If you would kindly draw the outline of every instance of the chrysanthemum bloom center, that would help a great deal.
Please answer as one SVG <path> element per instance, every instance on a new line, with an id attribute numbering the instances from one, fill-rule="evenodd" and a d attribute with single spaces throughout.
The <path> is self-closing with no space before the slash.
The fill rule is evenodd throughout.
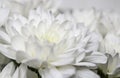
<path id="1" fill-rule="evenodd" d="M 65 32 L 64 27 L 62 28 L 59 23 L 55 23 L 50 25 L 51 26 L 47 26 L 47 24 L 43 23 L 41 23 L 39 27 L 39 24 L 37 28 L 35 31 L 36 31 L 35 35 L 40 41 L 44 41 L 45 42 L 57 44 L 58 43 L 63 39 L 65 34 L 66 34 L 66 30 Z M 43 27 L 40 26 L 43 25 Z"/>
<path id="2" fill-rule="evenodd" d="M 60 41 L 60 35 L 58 31 L 53 29 L 51 29 L 49 30 L 42 35 L 41 34 L 40 38 L 45 40 L 51 43 L 58 43 L 56 42 Z"/>

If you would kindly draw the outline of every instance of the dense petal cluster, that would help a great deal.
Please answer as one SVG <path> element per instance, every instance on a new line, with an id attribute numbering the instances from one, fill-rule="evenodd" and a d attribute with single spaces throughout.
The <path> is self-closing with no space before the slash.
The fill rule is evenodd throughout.
<path id="1" fill-rule="evenodd" d="M 13 62 L 10 63 L 4 67 L 4 68 L 0 74 L 0 78 L 27 78 L 26 75 L 27 67 L 25 65 L 21 65 L 21 66 L 15 69 L 15 66 Z"/>
<path id="2" fill-rule="evenodd" d="M 1 53 L 10 58 L 17 61 L 19 63 L 23 63 L 31 67 L 35 68 L 39 70 L 39 72 L 43 78 L 47 78 L 47 76 L 51 76 L 53 78 L 54 74 L 57 73 L 59 78 L 63 78 L 71 76 L 75 73 L 76 69 L 76 66 L 81 66 L 92 67 L 90 68 L 96 67 L 96 64 L 99 64 L 106 63 L 106 56 L 101 53 L 97 52 L 99 43 L 99 38 L 95 32 L 90 32 L 85 26 L 81 24 L 77 24 L 66 19 L 62 20 L 61 17 L 66 18 L 65 16 L 59 15 L 55 16 L 48 12 L 47 10 L 47 12 L 40 8 L 35 9 L 37 10 L 31 10 L 27 18 L 21 15 L 17 14 L 12 15 L 8 18 L 7 23 L 5 27 L 5 33 L 3 30 L 2 33 L 4 33 L 5 38 L 1 38 L 1 40 L 7 42 L 0 45 L 0 49 Z M 65 71 L 68 71 L 66 70 L 71 70 L 71 72 L 66 72 L 66 75 L 64 75 Z M 95 57 L 100 57 L 96 61 Z M 2 36 L 3 34 L 0 34 Z M 63 70 L 64 67 L 64 72 Z"/>
<path id="3" fill-rule="evenodd" d="M 107 75 L 107 78 L 112 78 L 119 77 L 119 66 L 120 60 L 119 62 L 120 54 L 120 39 L 119 32 L 120 26 L 119 28 L 120 22 L 120 15 L 118 13 L 114 12 L 103 12 L 95 10 L 91 9 L 93 10 L 85 10 L 81 11 L 77 10 L 78 11 L 73 11 L 71 15 L 72 15 L 75 20 L 80 23 L 83 23 L 90 28 L 91 31 L 99 32 L 98 33 L 101 38 L 100 37 L 100 42 L 99 51 L 106 55 L 108 58 L 108 62 L 105 64 L 101 66 L 100 67 L 104 73 L 105 74 Z"/>
<path id="4" fill-rule="evenodd" d="M 61 12 L 58 7 L 60 0 L 0 0 L 0 17 L 2 17 L 0 20 L 0 78 L 113 78 L 120 77 L 120 40 L 119 31 L 120 19 L 120 15 L 116 13 L 104 12 L 93 9 L 91 10 L 73 10 L 69 12 L 64 12 L 66 11 Z"/>

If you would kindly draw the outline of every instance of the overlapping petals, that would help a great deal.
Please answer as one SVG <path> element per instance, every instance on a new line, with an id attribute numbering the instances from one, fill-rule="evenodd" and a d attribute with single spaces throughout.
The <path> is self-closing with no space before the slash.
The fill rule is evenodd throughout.
<path id="1" fill-rule="evenodd" d="M 99 45 L 99 36 L 94 32 L 89 31 L 83 24 L 78 24 L 73 21 L 72 21 L 65 19 L 59 18 L 60 15 L 55 16 L 48 11 L 46 11 L 40 7 L 39 7 L 35 10 L 31 10 L 27 18 L 19 14 L 15 14 L 9 17 L 7 23 L 5 27 L 5 31 L 4 31 L 0 34 L 1 38 L 2 41 L 6 43 L 0 43 L 0 49 L 1 53 L 11 59 L 15 60 L 19 63 L 23 63 L 29 66 L 39 70 L 40 75 L 44 78 L 53 78 L 55 73 L 57 78 L 66 78 L 70 77 L 74 74 L 76 70 L 76 66 L 83 66 L 88 67 L 95 68 L 98 66 L 95 64 L 101 64 L 106 63 L 107 59 L 105 55 L 100 53 L 101 52 L 97 52 Z M 64 72 L 68 71 L 68 67 L 69 68 L 71 72 Z M 62 17 L 66 18 L 67 17 L 61 16 Z M 65 68 L 64 71 L 62 69 Z"/>
<path id="2" fill-rule="evenodd" d="M 93 9 L 87 10 L 74 10 L 61 13 L 58 9 L 59 4 L 61 0 L 4 0 L 0 0 L 0 16 L 2 17 L 0 20 L 0 74 L 0 78 L 56 78 L 113 78 L 120 77 L 120 50 L 120 34 L 119 30 L 120 20 L 120 14 L 113 12 L 105 12 Z"/>
<path id="3" fill-rule="evenodd" d="M 13 62 L 10 63 L 6 66 L 4 68 L 0 74 L 0 78 L 26 78 L 27 76 L 26 77 L 27 67 L 24 65 L 22 65 L 16 69 L 15 70 L 15 66 Z"/>

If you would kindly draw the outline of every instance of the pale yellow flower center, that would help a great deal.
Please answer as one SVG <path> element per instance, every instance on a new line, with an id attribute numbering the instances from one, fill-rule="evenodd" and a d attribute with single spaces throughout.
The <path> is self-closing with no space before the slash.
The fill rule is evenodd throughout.
<path id="1" fill-rule="evenodd" d="M 40 37 L 45 40 L 46 40 L 51 43 L 56 43 L 60 40 L 60 36 L 58 32 L 56 31 L 49 31 L 47 32 Z"/>
<path id="2" fill-rule="evenodd" d="M 65 32 L 57 28 L 51 28 L 47 30 L 43 33 L 41 34 L 36 34 L 36 35 L 39 40 L 43 40 L 47 41 L 51 43 L 58 43 L 63 37 L 65 33 Z"/>

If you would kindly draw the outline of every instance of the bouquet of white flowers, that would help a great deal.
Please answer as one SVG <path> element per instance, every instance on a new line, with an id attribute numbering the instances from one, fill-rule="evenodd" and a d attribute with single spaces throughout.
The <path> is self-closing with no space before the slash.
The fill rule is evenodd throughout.
<path id="1" fill-rule="evenodd" d="M 99 11 L 94 9 L 86 10 L 74 10 L 66 12 L 66 11 L 60 12 L 59 6 L 60 0 L 0 0 L 0 56 L 0 78 L 120 78 L 120 31 L 119 33 L 120 25 L 120 15 L 114 12 L 107 12 Z"/>

